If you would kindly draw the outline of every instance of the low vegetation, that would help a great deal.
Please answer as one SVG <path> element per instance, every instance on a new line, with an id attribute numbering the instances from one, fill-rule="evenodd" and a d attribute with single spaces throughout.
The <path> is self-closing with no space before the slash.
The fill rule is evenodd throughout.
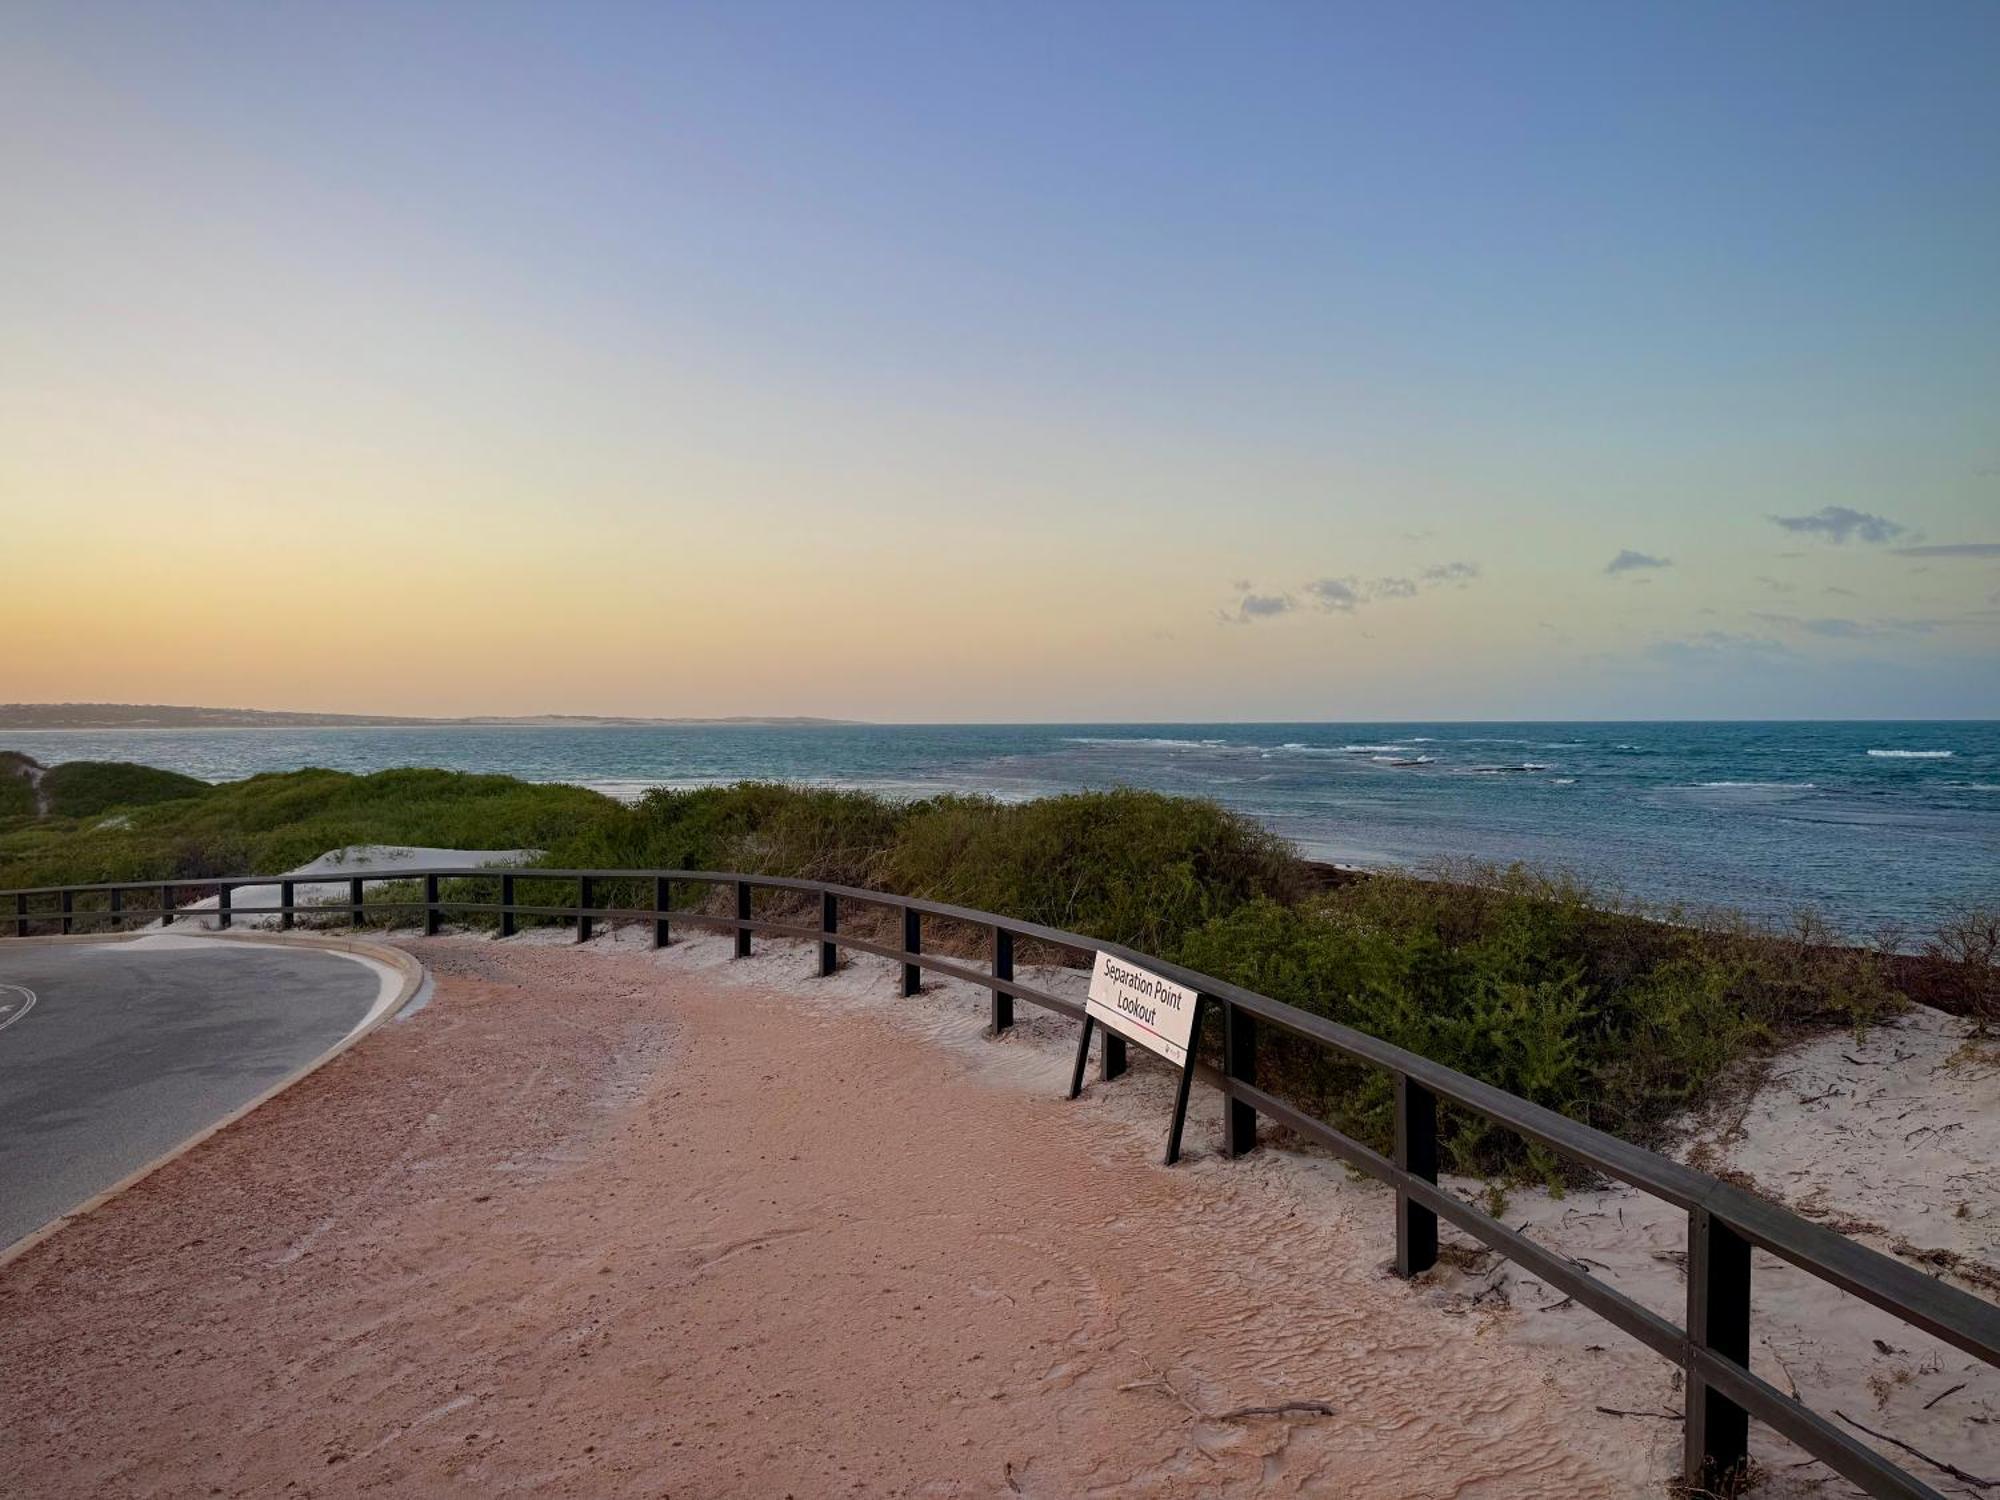
<path id="1" fill-rule="evenodd" d="M 1571 1117 L 1643 1144 L 1660 1144 L 1675 1120 L 1780 1042 L 1821 1026 L 1866 1026 L 1903 1005 L 1877 955 L 1832 944 L 1810 923 L 1788 933 L 1668 924 L 1608 909 L 1576 884 L 1508 870 L 1475 885 L 1383 875 L 1290 906 L 1254 901 L 1192 933 L 1179 955 L 1186 964 L 1402 1046 Z M 1312 1046 L 1266 1042 L 1263 1057 L 1283 1092 L 1383 1150 L 1393 1139 L 1388 1077 Z M 1440 1127 L 1447 1166 L 1483 1175 L 1525 1168 L 1551 1180 L 1559 1175 L 1553 1159 L 1473 1115 L 1446 1111 Z"/>
<path id="2" fill-rule="evenodd" d="M 570 867 L 731 869 L 877 888 L 1009 915 L 1166 954 L 1199 925 L 1255 897 L 1290 901 L 1305 888 L 1305 865 L 1287 845 L 1256 824 L 1210 803 L 1133 790 L 1069 794 L 1016 805 L 962 795 L 899 803 L 866 793 L 748 783 L 724 788 L 652 792 L 620 816 L 599 819 L 550 847 L 547 864 Z"/>
<path id="3" fill-rule="evenodd" d="M 0 818 L 0 887 L 212 876 L 287 869 L 343 845 L 390 843 L 472 848 L 546 847 L 594 818 L 619 812 L 616 802 L 585 789 L 524 783 L 512 778 L 427 770 L 393 770 L 365 776 L 320 769 L 259 776 L 215 786 L 175 776 L 176 796 L 158 800 L 170 783 L 127 774 L 133 767 L 76 762 L 48 770 L 43 785 L 55 784 L 50 812 Z M 133 800 L 113 800 L 123 788 Z M 75 800 L 61 790 L 70 781 Z"/>
<path id="4" fill-rule="evenodd" d="M 104 814 L 115 808 L 133 808 L 203 796 L 211 790 L 209 784 L 188 776 L 134 763 L 73 762 L 52 767 L 44 773 L 40 786 L 49 812 L 57 816 L 87 818 Z"/>
<path id="5" fill-rule="evenodd" d="M 51 769 L 51 811 L 0 803 L 0 887 L 282 871 L 338 847 L 375 843 L 534 850 L 543 868 L 730 869 L 895 890 L 1126 943 L 1360 1029 L 1638 1143 L 1661 1144 L 1681 1117 L 1743 1081 L 1776 1046 L 1814 1028 L 1866 1026 L 1896 1011 L 1915 960 L 1843 947 L 1810 922 L 1780 933 L 1715 919 L 1665 921 L 1626 910 L 1575 884 L 1516 872 L 1475 872 L 1444 881 L 1381 875 L 1328 888 L 1291 848 L 1255 823 L 1211 803 L 1130 790 L 1066 795 L 1017 805 L 961 795 L 902 802 L 858 792 L 761 784 L 653 793 L 628 806 L 583 789 L 440 771 L 398 770 L 363 776 L 317 769 L 209 786 L 131 766 Z M 1260 1056 L 1269 1085 L 1381 1148 L 1390 1142 L 1388 1080 L 1315 1049 L 1267 1036 Z M 1991 1019 L 2000 919 L 1972 910 L 1934 938 L 1928 993 L 1964 991 L 1969 1012 Z M 1556 1177 L 1555 1166 L 1506 1132 L 1446 1112 L 1446 1164 L 1467 1173 Z M 650 884 L 606 885 L 596 896 L 606 906 L 650 906 Z M 519 900 L 561 905 L 574 893 L 522 874 Z M 491 901 L 490 880 L 446 892 Z"/>
<path id="6" fill-rule="evenodd" d="M 10 820 L 34 816 L 37 806 L 33 778 L 41 769 L 38 762 L 19 752 L 0 750 L 0 827 L 4 827 Z"/>

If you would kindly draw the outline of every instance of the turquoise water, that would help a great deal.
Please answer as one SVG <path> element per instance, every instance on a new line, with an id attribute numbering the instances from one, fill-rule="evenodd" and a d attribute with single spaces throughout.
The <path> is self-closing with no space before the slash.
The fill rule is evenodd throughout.
<path id="1" fill-rule="evenodd" d="M 1893 922 L 1920 926 L 1957 901 L 2000 900 L 2000 722 L 1786 723 L 1257 724 L 964 726 L 439 727 L 15 732 L 0 739 L 49 763 L 78 758 L 136 760 L 216 780 L 313 765 L 360 771 L 412 765 L 504 772 L 532 780 L 575 782 L 629 797 L 652 785 L 690 786 L 761 777 L 920 795 L 953 788 L 1015 798 L 1123 784 L 1214 798 L 1264 821 L 1314 856 L 1376 867 L 1430 868 L 1445 860 L 1517 861 L 1574 872 L 1650 902 L 1730 906 L 1771 918 L 1812 906 L 1860 936 Z"/>

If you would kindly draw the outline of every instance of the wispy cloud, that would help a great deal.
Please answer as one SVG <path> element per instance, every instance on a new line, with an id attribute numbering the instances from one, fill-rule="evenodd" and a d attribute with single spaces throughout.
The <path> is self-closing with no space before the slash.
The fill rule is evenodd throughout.
<path id="1" fill-rule="evenodd" d="M 1237 580 L 1232 591 L 1240 596 L 1237 603 L 1218 612 L 1218 617 L 1228 623 L 1244 624 L 1288 614 L 1303 606 L 1299 597 L 1323 613 L 1350 614 L 1372 602 L 1411 599 L 1425 590 L 1449 584 L 1461 588 L 1481 576 L 1478 564 L 1456 560 L 1424 567 L 1415 577 L 1396 575 L 1365 579 L 1357 575 L 1325 576 L 1302 583 L 1294 592 L 1257 594 L 1249 581 Z"/>
<path id="2" fill-rule="evenodd" d="M 1305 585 L 1305 592 L 1313 596 L 1322 610 L 1351 612 L 1368 598 L 1355 578 L 1328 578 L 1311 581 Z"/>
<path id="3" fill-rule="evenodd" d="M 1853 539 L 1880 544 L 1906 534 L 1909 529 L 1882 516 L 1861 512 L 1845 506 L 1829 505 L 1814 513 L 1790 517 L 1773 515 L 1769 519 L 1782 528 L 1791 532 L 1816 536 L 1837 544 L 1843 544 Z"/>
<path id="4" fill-rule="evenodd" d="M 1671 559 L 1652 555 L 1630 549 L 1623 549 L 1605 566 L 1605 574 L 1614 575 L 1634 571 L 1670 568 L 1673 564 Z"/>
<path id="5" fill-rule="evenodd" d="M 1933 619 L 1892 618 L 1870 621 L 1841 617 L 1801 617 L 1778 613 L 1752 612 L 1752 618 L 1824 638 L 1845 640 L 1878 638 L 1896 635 L 1929 634 L 1949 622 Z"/>
<path id="6" fill-rule="evenodd" d="M 1773 661 L 1795 658 L 1795 653 L 1775 639 L 1719 630 L 1707 630 L 1690 637 L 1659 641 L 1646 648 L 1645 655 L 1652 660 L 1677 667 L 1712 665 L 1730 658 L 1750 658 Z"/>
<path id="7" fill-rule="evenodd" d="M 1238 619 L 1246 623 L 1251 620 L 1276 617 L 1290 612 L 1296 608 L 1295 602 L 1289 594 L 1264 595 L 1249 593 L 1242 598 L 1238 607 Z"/>
<path id="8" fill-rule="evenodd" d="M 1426 584 L 1439 584 L 1450 583 L 1462 585 L 1480 577 L 1480 567 L 1476 563 L 1464 561 L 1453 561 L 1429 566 L 1422 570 L 1421 577 Z"/>
<path id="9" fill-rule="evenodd" d="M 1774 592 L 1784 594 L 1793 593 L 1793 585 L 1778 579 L 1764 575 L 1757 575 L 1754 580 Z"/>
<path id="10" fill-rule="evenodd" d="M 1897 555 L 1913 557 L 1928 557 L 1932 558 L 1955 557 L 1985 558 L 2000 557 L 2000 542 L 1958 543 L 1909 546 L 1892 549 Z"/>
<path id="11" fill-rule="evenodd" d="M 1416 577 L 1386 576 L 1365 581 L 1353 576 L 1320 579 L 1305 585 L 1305 591 L 1314 596 L 1323 609 L 1351 612 L 1356 606 L 1373 601 L 1412 598 L 1423 589 L 1449 584 L 1462 587 L 1481 576 L 1476 563 L 1456 561 L 1426 566 Z"/>

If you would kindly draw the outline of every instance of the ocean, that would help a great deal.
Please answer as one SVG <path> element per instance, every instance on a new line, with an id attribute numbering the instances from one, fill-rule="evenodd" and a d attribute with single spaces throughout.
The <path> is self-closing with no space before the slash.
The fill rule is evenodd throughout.
<path id="1" fill-rule="evenodd" d="M 581 784 L 629 799 L 654 786 L 696 787 L 752 778 L 871 789 L 904 796 L 968 790 L 1010 799 L 1122 785 L 1211 798 L 1264 822 L 1313 857 L 1365 867 L 1428 870 L 1465 859 L 1567 871 L 1647 904 L 1729 908 L 1776 920 L 1810 907 L 1858 938 L 1898 925 L 1918 929 L 1965 901 L 2000 903 L 2000 722 L 1438 723 L 917 726 L 481 726 L 5 732 L 0 742 L 50 763 L 73 759 L 130 759 L 215 780 L 316 765 L 354 771 L 425 765 Z"/>

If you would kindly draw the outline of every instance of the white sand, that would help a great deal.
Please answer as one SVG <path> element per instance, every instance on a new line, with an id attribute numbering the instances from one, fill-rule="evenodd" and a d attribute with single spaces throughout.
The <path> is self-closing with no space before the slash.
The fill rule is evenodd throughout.
<path id="1" fill-rule="evenodd" d="M 331 851 L 283 874 L 292 877 L 323 875 L 338 877 L 322 881 L 299 880 L 295 887 L 295 903 L 319 905 L 347 902 L 351 876 L 397 874 L 414 869 L 520 865 L 537 854 L 531 850 L 472 850 L 400 845 L 359 845 Z M 237 886 L 230 895 L 233 908 L 275 907 L 283 903 L 280 885 Z M 193 919 L 198 927 L 213 928 L 216 923 L 204 920 L 197 914 L 216 912 L 219 898 L 211 896 L 179 908 L 178 922 Z M 282 920 L 276 915 L 231 917 L 233 927 L 277 927 Z"/>

